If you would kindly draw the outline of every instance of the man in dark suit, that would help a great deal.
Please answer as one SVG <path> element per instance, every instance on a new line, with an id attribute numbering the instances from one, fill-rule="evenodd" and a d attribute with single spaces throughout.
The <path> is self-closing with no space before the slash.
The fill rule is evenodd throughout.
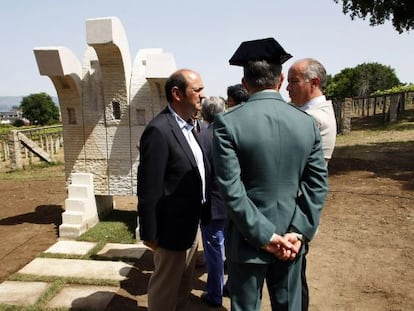
<path id="1" fill-rule="evenodd" d="M 209 172 L 209 165 L 193 132 L 192 117 L 196 111 L 201 109 L 201 102 L 204 97 L 204 86 L 200 75 L 192 70 L 182 69 L 172 74 L 166 82 L 165 89 L 168 106 L 147 125 L 140 139 L 140 162 L 138 170 L 138 214 L 140 237 L 144 244 L 153 250 L 154 270 L 148 285 L 148 310 L 153 311 L 166 311 L 182 310 L 188 301 L 192 286 L 192 279 L 198 242 L 196 236 L 199 224 L 204 215 L 208 215 L 208 207 L 206 195 Z"/>
<path id="2" fill-rule="evenodd" d="M 204 253 L 208 274 L 207 278 L 206 291 L 202 293 L 201 298 L 207 305 L 218 308 L 222 305 L 224 276 L 224 231 L 226 219 L 226 212 L 222 198 L 218 188 L 217 181 L 214 172 L 214 166 L 211 165 L 211 185 L 210 189 L 211 205 L 211 221 L 205 225 L 200 225 L 201 229 Z M 212 151 L 213 129 L 213 123 L 215 115 L 224 111 L 225 107 L 225 102 L 222 97 L 212 96 L 205 99 L 203 102 L 201 113 L 203 120 L 207 126 L 199 135 L 200 142 L 203 147 L 209 161 L 212 164 Z"/>
<path id="3" fill-rule="evenodd" d="M 319 131 L 312 117 L 285 102 L 278 92 L 283 79 L 281 72 L 282 63 L 291 57 L 273 38 L 243 42 L 230 60 L 230 64 L 243 66 L 244 75 L 242 81 L 250 96 L 247 102 L 237 106 L 228 112 L 215 116 L 214 125 L 213 158 L 220 189 L 227 208 L 228 223 L 226 229 L 226 254 L 230 284 L 231 307 L 233 311 L 246 310 L 252 311 L 260 309 L 263 284 L 266 281 L 273 310 L 284 310 L 297 311 L 301 310 L 301 276 L 302 242 L 312 239 L 318 226 L 320 215 L 327 193 L 327 171 L 324 159 Z"/>

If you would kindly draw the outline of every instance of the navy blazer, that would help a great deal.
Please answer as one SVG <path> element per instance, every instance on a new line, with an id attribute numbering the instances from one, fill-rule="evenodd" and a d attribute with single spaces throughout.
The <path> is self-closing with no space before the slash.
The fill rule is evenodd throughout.
<path id="1" fill-rule="evenodd" d="M 213 138 L 213 124 L 209 124 L 208 126 L 202 129 L 198 135 L 200 144 L 204 149 L 205 154 L 206 154 L 209 161 L 211 170 L 210 179 L 210 191 L 211 213 L 211 220 L 221 220 L 226 219 L 226 210 L 223 198 L 219 190 L 218 182 L 214 170 L 212 150 Z"/>
<path id="2" fill-rule="evenodd" d="M 195 238 L 200 220 L 206 221 L 209 215 L 209 204 L 202 204 L 202 183 L 195 159 L 188 143 L 174 117 L 168 107 L 167 107 L 154 118 L 146 127 L 140 139 L 140 160 L 137 177 L 138 211 L 139 228 L 141 240 L 148 241 L 157 240 L 160 247 L 172 250 L 184 250 L 190 248 Z M 206 176 L 206 182 L 209 178 L 209 165 L 206 157 L 203 153 Z M 206 191 L 208 194 L 208 184 Z"/>

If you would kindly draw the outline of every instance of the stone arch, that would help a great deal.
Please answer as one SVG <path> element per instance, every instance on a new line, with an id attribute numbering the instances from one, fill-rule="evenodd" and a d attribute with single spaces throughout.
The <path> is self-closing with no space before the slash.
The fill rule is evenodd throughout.
<path id="1" fill-rule="evenodd" d="M 77 140 L 73 137 L 83 137 L 83 121 L 81 93 L 81 83 L 82 73 L 80 63 L 72 51 L 64 47 L 49 47 L 45 48 L 35 48 L 34 52 L 40 73 L 42 75 L 48 76 L 52 81 L 58 94 L 63 126 L 63 137 L 65 144 L 64 152 L 65 160 L 65 167 L 66 177 L 69 178 L 71 170 L 75 165 L 76 159 L 81 156 L 84 143 L 83 139 Z"/>
<path id="2" fill-rule="evenodd" d="M 73 176 L 86 173 L 85 180 L 93 181 L 93 189 L 100 216 L 108 213 L 113 206 L 112 195 L 136 195 L 136 178 L 139 156 L 137 145 L 145 125 L 166 105 L 164 86 L 169 75 L 176 70 L 173 56 L 160 49 L 141 49 L 137 54 L 132 68 L 127 38 L 121 22 L 115 17 L 103 17 L 105 18 L 88 19 L 86 24 L 87 46 L 81 66 L 71 51 L 65 48 L 38 48 L 34 50 L 40 73 L 49 77 L 57 90 L 62 113 L 65 150 L 65 167 L 68 184 Z M 87 227 L 93 225 L 94 221 L 78 223 L 74 220 L 84 218 L 78 215 L 83 208 L 77 200 L 72 200 L 70 190 L 67 202 L 67 211 L 61 231 L 68 237 L 77 235 Z M 88 173 L 94 177 L 89 180 Z M 75 184 L 69 186 L 77 189 Z"/>

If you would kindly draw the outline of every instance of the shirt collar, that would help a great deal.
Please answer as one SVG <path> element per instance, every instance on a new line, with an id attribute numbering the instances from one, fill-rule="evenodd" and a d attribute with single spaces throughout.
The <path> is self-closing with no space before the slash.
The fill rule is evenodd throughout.
<path id="1" fill-rule="evenodd" d="M 308 110 L 313 106 L 317 104 L 319 104 L 326 101 L 326 97 L 323 95 L 319 96 L 318 96 L 314 98 L 313 98 L 304 105 L 298 108 L 301 110 L 304 111 Z"/>
<path id="2" fill-rule="evenodd" d="M 262 90 L 255 93 L 277 93 L 279 92 L 274 89 L 266 89 Z"/>
<path id="3" fill-rule="evenodd" d="M 181 118 L 175 111 L 169 103 L 168 106 L 168 107 L 170 111 L 174 117 L 176 121 L 180 128 L 181 129 L 185 128 L 186 130 L 190 131 L 192 130 L 194 126 L 193 124 L 186 121 Z"/>

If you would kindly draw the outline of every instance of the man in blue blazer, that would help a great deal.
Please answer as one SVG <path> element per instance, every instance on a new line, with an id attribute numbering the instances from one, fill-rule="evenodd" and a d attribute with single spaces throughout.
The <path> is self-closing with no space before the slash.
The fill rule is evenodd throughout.
<path id="1" fill-rule="evenodd" d="M 206 225 L 200 226 L 202 236 L 204 255 L 208 273 L 206 285 L 206 291 L 202 293 L 201 298 L 206 304 L 214 307 L 218 307 L 222 306 L 224 278 L 224 231 L 226 219 L 226 211 L 217 183 L 217 179 L 214 173 L 214 165 L 211 165 L 211 185 L 210 189 L 211 205 L 211 221 Z M 225 102 L 222 97 L 212 96 L 205 99 L 202 106 L 201 115 L 207 127 L 199 133 L 199 140 L 204 149 L 210 163 L 212 164 L 213 123 L 215 115 L 225 110 Z"/>
<path id="2" fill-rule="evenodd" d="M 243 42 L 230 60 L 230 64 L 243 66 L 244 75 L 242 81 L 250 96 L 248 101 L 225 113 L 217 115 L 214 121 L 213 160 L 220 188 L 225 202 L 228 214 L 228 223 L 226 229 L 226 253 L 230 283 L 231 306 L 233 311 L 250 310 L 260 310 L 263 284 L 266 279 L 273 310 L 301 311 L 301 276 L 302 242 L 312 239 L 318 226 L 320 215 L 327 193 L 327 171 L 324 159 L 319 131 L 312 117 L 285 102 L 278 92 L 283 79 L 281 72 L 282 63 L 291 57 L 273 38 Z"/>
<path id="3" fill-rule="evenodd" d="M 201 102 L 204 97 L 204 85 L 199 74 L 191 70 L 183 69 L 172 74 L 166 82 L 165 89 L 168 106 L 147 125 L 140 139 L 140 162 L 138 170 L 138 214 L 140 237 L 144 244 L 153 250 L 154 270 L 148 285 L 148 310 L 153 311 L 167 311 L 182 310 L 187 303 L 192 287 L 192 280 L 195 263 L 195 253 L 197 249 L 197 242 L 196 235 L 200 221 L 207 221 L 209 214 L 208 196 L 209 163 L 201 148 L 193 131 L 192 117 L 196 111 L 201 110 Z"/>

